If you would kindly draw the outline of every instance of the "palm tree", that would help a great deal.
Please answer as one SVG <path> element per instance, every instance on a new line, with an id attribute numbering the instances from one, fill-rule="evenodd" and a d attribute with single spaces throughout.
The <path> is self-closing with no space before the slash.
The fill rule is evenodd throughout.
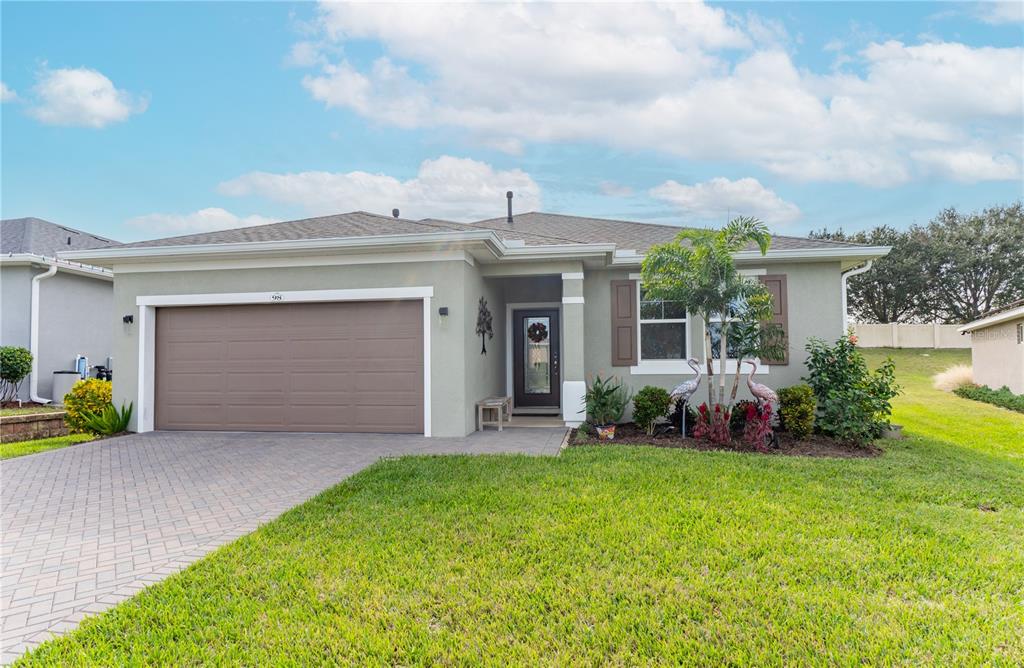
<path id="1" fill-rule="evenodd" d="M 654 246 L 648 251 L 642 266 L 642 281 L 646 294 L 655 299 L 681 302 L 689 312 L 698 315 L 704 322 L 703 352 L 707 367 L 709 407 L 725 403 L 725 368 L 731 328 L 760 323 L 771 315 L 771 295 L 761 283 L 741 275 L 735 267 L 733 255 L 753 243 L 766 255 L 771 239 L 767 226 L 754 217 L 737 217 L 720 230 L 698 229 L 683 229 L 672 242 Z M 723 362 L 718 379 L 718 401 L 715 400 L 715 377 L 711 353 L 713 324 L 718 331 L 719 358 Z M 743 343 L 741 352 L 749 355 L 752 348 L 749 333 L 739 337 Z M 737 372 L 732 393 L 733 399 L 740 377 Z M 712 324 L 712 318 L 721 321 Z"/>

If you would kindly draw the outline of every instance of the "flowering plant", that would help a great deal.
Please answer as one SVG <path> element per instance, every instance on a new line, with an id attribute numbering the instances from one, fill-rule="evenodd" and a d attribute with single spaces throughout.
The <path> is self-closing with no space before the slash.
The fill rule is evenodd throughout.
<path id="1" fill-rule="evenodd" d="M 724 445 L 729 443 L 731 439 L 730 430 L 730 412 L 728 408 L 723 409 L 722 404 L 715 404 L 713 410 L 709 410 L 706 403 L 702 403 L 699 407 L 696 425 L 694 427 L 694 437 L 699 438 L 704 438 L 717 445 Z"/>
<path id="2" fill-rule="evenodd" d="M 839 440 L 855 444 L 864 444 L 879 436 L 888 423 L 891 412 L 891 400 L 901 391 L 895 380 L 893 360 L 887 359 L 875 372 L 869 369 L 863 356 L 849 335 L 840 337 L 832 346 L 818 338 L 810 338 L 805 346 L 809 354 L 806 363 L 810 375 L 804 378 L 813 390 L 817 403 L 816 425 L 822 432 Z"/>
<path id="3" fill-rule="evenodd" d="M 771 432 L 772 408 L 770 403 L 751 403 L 746 405 L 746 420 L 744 424 L 743 438 L 745 442 L 754 447 L 761 452 L 769 452 L 766 442 Z"/>

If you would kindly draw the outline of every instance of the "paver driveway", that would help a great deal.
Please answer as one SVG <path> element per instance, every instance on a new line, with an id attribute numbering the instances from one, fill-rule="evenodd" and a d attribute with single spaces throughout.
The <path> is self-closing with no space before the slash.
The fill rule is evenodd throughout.
<path id="1" fill-rule="evenodd" d="M 420 436 L 374 435 L 156 432 L 75 446 L 0 463 L 0 528 L 3 532 L 1 594 L 3 663 L 53 635 L 69 631 L 85 616 L 106 609 L 316 494 L 384 457 L 410 454 L 497 453 L 557 454 L 565 429 L 518 428 L 478 433 L 464 439 L 426 439 Z"/>

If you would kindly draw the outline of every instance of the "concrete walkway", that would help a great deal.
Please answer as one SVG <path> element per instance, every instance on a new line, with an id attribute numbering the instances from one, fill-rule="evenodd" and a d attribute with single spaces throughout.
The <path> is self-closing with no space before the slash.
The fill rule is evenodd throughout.
<path id="1" fill-rule="evenodd" d="M 2 663 L 9 663 L 26 650 L 53 636 L 72 630 L 84 617 L 110 607 L 171 574 L 384 457 L 407 455 L 518 453 L 556 456 L 565 433 L 565 428 L 507 428 L 501 433 L 486 430 L 462 439 L 427 439 L 420 436 L 364 434 L 309 434 L 154 432 L 86 444 L 0 462 L 0 530 L 2 534 L 2 577 L 0 589 Z"/>

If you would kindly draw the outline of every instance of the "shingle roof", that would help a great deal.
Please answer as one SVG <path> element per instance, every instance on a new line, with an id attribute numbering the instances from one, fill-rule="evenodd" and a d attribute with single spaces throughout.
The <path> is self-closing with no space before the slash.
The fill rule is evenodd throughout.
<path id="1" fill-rule="evenodd" d="M 120 247 L 148 247 L 295 240 L 339 238 L 384 235 L 423 234 L 450 231 L 471 231 L 478 229 L 466 224 L 439 220 L 426 220 L 418 221 L 357 211 L 349 213 L 194 234 L 124 244 Z"/>
<path id="2" fill-rule="evenodd" d="M 55 258 L 57 253 L 62 251 L 91 249 L 117 245 L 116 241 L 86 232 L 56 224 L 42 219 L 28 217 L 0 221 L 0 254 L 31 254 Z"/>
<path id="3" fill-rule="evenodd" d="M 535 212 L 517 214 L 509 225 L 503 217 L 468 224 L 432 218 L 413 220 L 358 211 L 349 213 L 145 241 L 126 244 L 119 247 L 155 247 L 271 241 L 342 238 L 383 235 L 407 235 L 454 231 L 492 230 L 504 241 L 519 240 L 530 246 L 574 244 L 611 243 L 622 249 L 632 249 L 643 253 L 653 244 L 671 241 L 680 231 L 681 227 L 627 221 Z M 857 244 L 774 235 L 772 248 L 777 250 L 852 247 Z"/>
<path id="4" fill-rule="evenodd" d="M 682 228 L 676 226 L 538 212 L 531 212 L 515 215 L 510 225 L 504 217 L 480 221 L 473 225 L 495 230 L 503 237 L 526 233 L 543 235 L 564 240 L 560 242 L 591 243 L 600 242 L 613 243 L 620 249 L 632 249 L 642 253 L 655 244 L 672 241 Z M 777 250 L 810 249 L 852 247 L 858 244 L 825 240 L 817 240 L 799 237 L 773 235 L 771 248 Z M 753 244 L 748 250 L 754 250 Z"/>

